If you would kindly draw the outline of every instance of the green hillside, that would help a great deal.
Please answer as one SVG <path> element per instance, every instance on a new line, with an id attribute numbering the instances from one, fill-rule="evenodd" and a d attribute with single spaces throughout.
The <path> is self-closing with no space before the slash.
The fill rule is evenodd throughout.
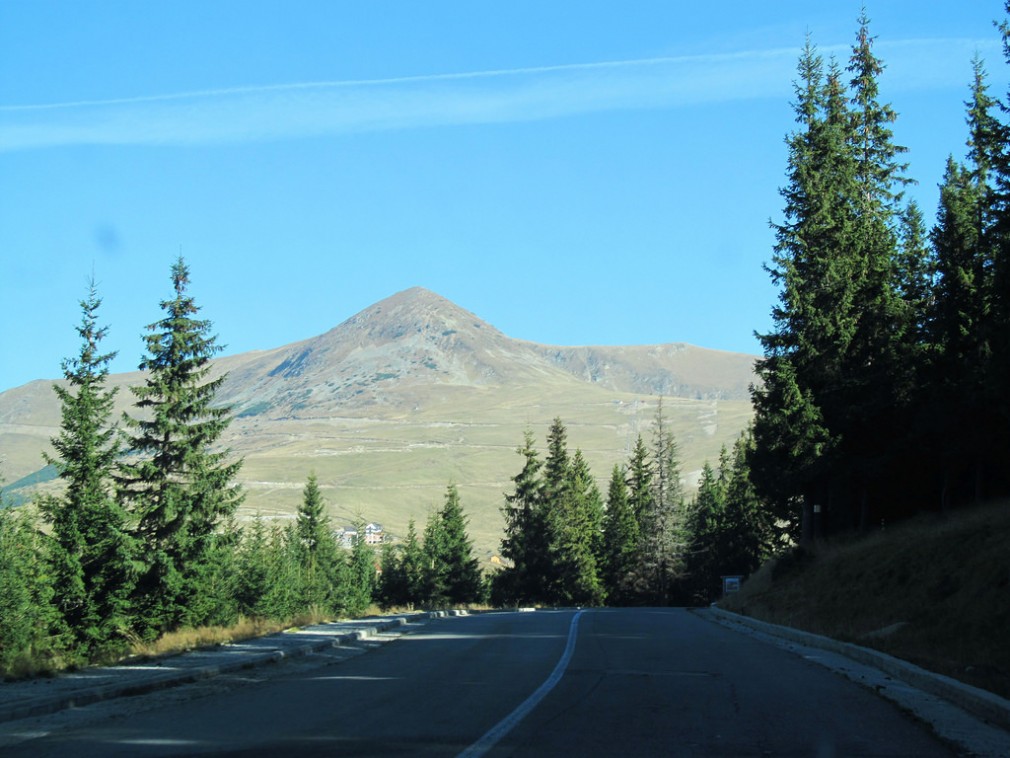
<path id="1" fill-rule="evenodd" d="M 502 535 L 501 506 L 523 461 L 515 452 L 527 427 L 533 431 L 541 448 L 551 420 L 558 415 L 566 424 L 572 449 L 582 449 L 603 492 L 614 463 L 624 463 L 639 432 L 648 440 L 658 398 L 612 392 L 595 386 L 567 383 L 556 387 L 455 389 L 442 403 L 434 401 L 411 413 L 388 414 L 383 418 L 352 417 L 266 422 L 273 434 L 235 434 L 233 447 L 246 458 L 240 477 L 248 495 L 239 515 L 251 516 L 256 511 L 281 518 L 293 514 L 302 497 L 301 488 L 310 471 L 315 471 L 335 523 L 351 524 L 357 517 L 380 522 L 393 537 L 403 537 L 410 517 L 422 526 L 431 507 L 440 507 L 449 481 L 457 483 L 478 554 L 485 561 L 495 553 Z M 750 419 L 750 406 L 744 401 L 704 401 L 664 397 L 664 412 L 671 421 L 681 448 L 682 468 L 690 485 L 706 460 L 715 461 L 722 445 L 730 446 Z M 254 420 L 237 419 L 235 425 L 238 430 Z M 256 446 L 243 450 L 244 437 Z"/>
<path id="2" fill-rule="evenodd" d="M 862 538 L 850 538 L 794 552 L 767 564 L 744 585 L 740 593 L 721 602 L 724 608 L 766 620 L 870 647 L 1010 698 L 1010 646 L 1007 642 L 1010 611 L 1010 502 L 952 512 L 948 516 L 928 515 Z"/>

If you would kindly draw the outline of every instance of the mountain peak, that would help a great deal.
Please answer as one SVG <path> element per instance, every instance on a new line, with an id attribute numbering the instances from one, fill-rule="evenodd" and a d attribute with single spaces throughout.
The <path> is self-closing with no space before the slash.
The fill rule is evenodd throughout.
<path id="1" fill-rule="evenodd" d="M 230 369 L 233 380 L 225 388 L 226 400 L 245 413 L 267 408 L 274 417 L 332 414 L 366 406 L 413 408 L 432 396 L 433 387 L 512 387 L 583 381 L 621 391 L 699 397 L 746 397 L 753 362 L 749 356 L 721 355 L 677 345 L 612 348 L 558 348 L 512 339 L 463 308 L 424 287 L 411 287 L 371 305 L 324 334 L 255 357 L 241 369 Z"/>
<path id="2" fill-rule="evenodd" d="M 441 336 L 446 337 L 478 330 L 483 335 L 504 336 L 495 329 L 475 315 L 436 293 L 421 287 L 414 287 L 395 294 L 363 310 L 345 321 L 328 334 L 347 338 L 349 332 L 357 332 L 360 339 L 381 344 L 400 340 L 411 335 L 424 335 L 430 338 Z"/>

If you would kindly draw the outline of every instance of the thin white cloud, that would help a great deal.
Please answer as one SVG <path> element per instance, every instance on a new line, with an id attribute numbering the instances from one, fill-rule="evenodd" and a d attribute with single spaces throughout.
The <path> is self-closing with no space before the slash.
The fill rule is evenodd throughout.
<path id="1" fill-rule="evenodd" d="M 668 108 L 769 97 L 790 98 L 798 50 L 793 48 L 725 54 L 660 58 L 357 81 L 323 82 L 225 89 L 123 99 L 0 107 L 0 152 L 74 145 L 189 145 L 276 140 L 367 131 L 398 130 L 451 125 L 532 121 L 605 111 L 650 108 Z M 997 43 L 971 40 L 913 40 L 877 46 L 887 64 L 889 91 L 911 88 L 966 86 L 970 75 L 969 61 L 976 51 L 991 55 Z M 838 46 L 821 50 L 844 61 L 849 49 Z"/>

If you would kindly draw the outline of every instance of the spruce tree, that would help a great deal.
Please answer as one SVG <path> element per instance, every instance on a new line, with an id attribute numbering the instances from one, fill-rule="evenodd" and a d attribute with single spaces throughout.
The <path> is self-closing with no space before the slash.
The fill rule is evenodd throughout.
<path id="1" fill-rule="evenodd" d="M 828 472 L 837 445 L 810 390 L 801 389 L 790 356 L 772 355 L 759 361 L 762 384 L 751 389 L 756 415 L 754 426 L 755 445 L 748 453 L 751 472 L 759 493 L 778 522 L 787 540 L 804 544 L 813 539 L 819 525 L 814 522 L 814 506 L 823 505 L 827 490 Z"/>
<path id="2" fill-rule="evenodd" d="M 559 490 L 555 501 L 554 558 L 555 602 L 567 605 L 601 605 L 605 598 L 605 589 L 602 582 L 599 562 L 602 551 L 602 504 L 601 497 L 581 450 L 577 449 L 566 471 L 567 484 Z"/>
<path id="3" fill-rule="evenodd" d="M 653 477 L 649 451 L 642 436 L 638 435 L 628 463 L 627 472 L 628 504 L 636 521 L 638 534 L 642 534 L 645 527 L 647 515 L 653 508 L 654 490 L 652 484 Z"/>
<path id="4" fill-rule="evenodd" d="M 880 101 L 878 80 L 885 67 L 872 50 L 874 39 L 869 32 L 869 21 L 864 11 L 860 18 L 857 39 L 850 61 L 852 130 L 849 139 L 855 160 L 856 208 L 852 250 L 856 267 L 856 298 L 852 305 L 856 330 L 844 361 L 843 383 L 838 386 L 840 405 L 827 415 L 840 437 L 845 454 L 847 476 L 855 485 L 855 491 L 847 493 L 849 515 L 843 512 L 833 516 L 838 525 L 866 528 L 871 520 L 886 516 L 889 503 L 874 492 L 889 479 L 894 458 L 905 442 L 901 433 L 906 398 L 902 396 L 904 324 L 897 284 L 898 230 L 904 186 L 912 182 L 904 176 L 908 165 L 899 159 L 908 150 L 894 142 L 892 127 L 898 116 L 891 106 Z"/>
<path id="5" fill-rule="evenodd" d="M 705 462 L 698 491 L 689 511 L 687 529 L 689 544 L 686 569 L 691 602 L 708 603 L 720 596 L 722 576 L 731 575 L 749 576 L 770 554 L 776 543 L 774 532 L 774 517 L 759 499 L 749 477 L 748 450 L 753 444 L 753 436 L 747 431 L 738 438 L 731 453 L 723 448 L 717 470 Z"/>
<path id="6" fill-rule="evenodd" d="M 206 555 L 206 566 L 201 575 L 201 591 L 195 598 L 196 605 L 190 609 L 190 617 L 197 619 L 204 625 L 228 627 L 236 623 L 239 615 L 238 600 L 238 552 L 242 539 L 242 529 L 233 515 L 229 515 L 222 522 L 218 529 Z"/>
<path id="7" fill-rule="evenodd" d="M 1005 121 L 998 121 L 986 107 L 987 118 L 980 120 L 984 128 L 973 131 L 973 149 L 987 157 L 992 170 L 990 201 L 988 205 L 991 221 L 991 245 L 992 263 L 991 286 L 991 319 L 988 334 L 991 352 L 991 368 L 986 385 L 987 396 L 992 399 L 992 477 L 999 483 L 1003 494 L 1010 492 L 1010 456 L 1010 394 L 1005 390 L 1010 384 L 1010 126 Z M 999 24 L 1005 61 L 1010 65 L 1010 22 L 1005 20 Z M 1010 95 L 1009 91 L 1001 107 L 1005 112 Z M 1006 11 L 1010 15 L 1010 3 L 1006 3 Z"/>
<path id="8" fill-rule="evenodd" d="M 896 262 L 897 292 L 901 302 L 900 331 L 904 336 L 900 354 L 900 362 L 906 370 L 899 377 L 898 393 L 914 402 L 923 383 L 930 347 L 929 323 L 936 271 L 936 263 L 921 210 L 913 200 L 905 208 L 900 216 L 898 257 Z"/>
<path id="9" fill-rule="evenodd" d="M 707 460 L 703 466 L 698 490 L 688 510 L 686 528 L 688 543 L 685 559 L 685 572 L 690 602 L 705 604 L 717 597 L 720 576 L 731 573 L 728 567 L 723 567 L 723 557 L 720 553 L 721 533 L 725 524 L 726 494 L 724 471 L 722 465 L 717 472 Z"/>
<path id="10" fill-rule="evenodd" d="M 603 577 L 607 600 L 609 605 L 625 605 L 632 599 L 631 589 L 637 558 L 640 535 L 637 521 L 629 499 L 628 487 L 623 469 L 615 463 L 608 488 L 607 501 L 604 522 L 604 546 Z"/>
<path id="11" fill-rule="evenodd" d="M 779 526 L 773 513 L 760 498 L 752 480 L 749 463 L 750 453 L 754 446 L 754 438 L 751 430 L 747 429 L 736 439 L 729 458 L 721 463 L 720 474 L 724 482 L 727 520 L 730 528 L 737 536 L 735 540 L 736 548 L 731 552 L 729 561 L 730 573 L 749 575 L 784 544 Z"/>
<path id="12" fill-rule="evenodd" d="M 543 563 L 540 570 L 540 576 L 545 603 L 554 604 L 568 602 L 566 589 L 561 585 L 564 581 L 562 565 L 565 546 L 562 534 L 571 494 L 570 457 L 567 445 L 567 429 L 560 417 L 555 417 L 547 434 L 547 449 L 541 479 L 541 527 L 543 531 L 544 544 Z"/>
<path id="13" fill-rule="evenodd" d="M 87 298 L 81 301 L 82 320 L 76 331 L 82 340 L 79 355 L 62 363 L 66 385 L 53 385 L 62 407 L 61 432 L 51 440 L 55 455 L 44 454 L 47 462 L 55 468 L 66 487 L 62 494 L 45 496 L 40 501 L 42 514 L 52 530 L 55 581 L 60 589 L 58 603 L 65 622 L 84 656 L 123 648 L 130 618 L 129 595 L 134 578 L 133 544 L 129 535 L 126 515 L 113 496 L 113 476 L 119 451 L 111 418 L 116 390 L 107 388 L 108 365 L 115 353 L 101 353 L 101 343 L 108 330 L 99 326 L 97 313 L 102 301 L 92 280 Z"/>
<path id="14" fill-rule="evenodd" d="M 27 507 L 16 510 L 6 509 L 0 497 L 0 676 L 7 674 L 19 676 L 32 673 L 47 662 L 61 656 L 67 629 L 55 603 L 58 587 L 52 561 L 47 554 L 49 544 L 38 528 L 34 514 Z"/>
<path id="15" fill-rule="evenodd" d="M 931 323 L 934 349 L 931 370 L 936 447 L 944 474 L 941 505 L 949 506 L 954 482 L 967 470 L 979 466 L 989 444 L 986 413 L 991 412 L 984 396 L 990 355 L 984 337 L 989 304 L 985 279 L 985 260 L 981 253 L 983 247 L 978 220 L 982 198 L 971 171 L 950 158 L 941 187 L 937 221 L 932 234 L 938 273 Z"/>
<path id="16" fill-rule="evenodd" d="M 428 607 L 443 608 L 448 606 L 446 566 L 443 560 L 446 551 L 443 524 L 439 511 L 432 508 L 429 512 L 423 533 L 422 546 L 423 561 L 422 586 L 419 600 Z"/>
<path id="17" fill-rule="evenodd" d="M 308 609 L 304 606 L 303 577 L 301 562 L 301 551 L 294 524 L 289 523 L 284 527 L 275 524 L 268 530 L 267 571 L 269 577 L 260 606 L 267 618 L 283 621 L 308 617 Z"/>
<path id="18" fill-rule="evenodd" d="M 845 382 L 845 361 L 858 327 L 858 279 L 852 239 L 855 225 L 856 172 L 850 136 L 851 123 L 839 68 L 832 63 L 826 74 L 823 60 L 809 40 L 799 61 L 794 107 L 799 128 L 788 137 L 787 185 L 780 191 L 785 201 L 783 224 L 775 224 L 776 243 L 769 273 L 780 291 L 778 304 L 772 308 L 773 331 L 759 336 L 765 355 L 755 366 L 760 381 L 752 387 L 757 450 L 752 462 L 757 482 L 780 516 L 793 524 L 796 537 L 813 535 L 813 505 L 827 505 L 833 486 L 832 469 L 839 441 L 830 418 L 846 410 L 848 402 L 837 399 Z"/>
<path id="19" fill-rule="evenodd" d="M 343 560 L 332 527 L 315 473 L 311 471 L 303 492 L 303 499 L 298 508 L 295 523 L 296 544 L 301 575 L 302 605 L 307 610 L 311 609 L 327 614 L 338 612 L 341 608 L 342 593 L 345 589 L 341 585 L 345 579 L 341 564 Z"/>
<path id="20" fill-rule="evenodd" d="M 236 598 L 239 614 L 255 618 L 270 618 L 272 614 L 267 605 L 267 598 L 271 591 L 276 574 L 271 571 L 270 538 L 261 513 L 257 512 L 251 522 L 245 530 L 238 550 L 236 566 L 237 573 Z"/>
<path id="21" fill-rule="evenodd" d="M 211 322 L 197 318 L 199 309 L 188 292 L 189 270 L 181 256 L 172 266 L 173 297 L 160 303 L 165 316 L 148 327 L 147 354 L 139 366 L 146 374 L 143 386 L 131 388 L 136 398 L 137 417 L 125 415 L 130 456 L 122 462 L 117 478 L 119 499 L 132 513 L 144 563 L 134 591 L 137 632 L 148 638 L 181 625 L 198 625 L 207 621 L 207 610 L 201 599 L 214 566 L 211 560 L 221 522 L 234 512 L 243 496 L 233 482 L 242 461 L 229 461 L 229 451 L 215 448 L 230 422 L 230 408 L 215 405 L 215 397 L 225 377 L 209 378 L 211 358 L 221 350 L 211 332 Z"/>
<path id="22" fill-rule="evenodd" d="M 410 519 L 408 523 L 407 535 L 404 542 L 402 559 L 400 564 L 403 577 L 406 598 L 405 603 L 412 606 L 424 603 L 425 579 L 425 565 L 423 548 L 419 540 L 414 519 Z"/>
<path id="23" fill-rule="evenodd" d="M 514 491 L 506 496 L 502 514 L 504 518 L 504 533 L 501 543 L 501 554 L 507 564 L 495 576 L 493 581 L 495 602 L 500 605 L 536 602 L 542 598 L 542 590 L 547 564 L 547 537 L 543 522 L 542 493 L 540 474 L 543 465 L 535 448 L 532 430 L 525 430 L 524 444 L 515 451 L 523 457 L 523 468 L 512 479 Z"/>
<path id="24" fill-rule="evenodd" d="M 442 552 L 440 559 L 444 566 L 444 595 L 449 604 L 460 605 L 477 602 L 481 599 L 483 584 L 478 560 L 473 554 L 473 546 L 466 530 L 467 520 L 462 507 L 457 486 L 451 483 L 447 488 L 444 505 L 440 513 L 442 539 L 440 545 Z"/>
<path id="25" fill-rule="evenodd" d="M 968 109 L 968 163 L 963 165 L 950 158 L 941 188 L 936 224 L 932 233 L 937 273 L 930 323 L 933 361 L 930 374 L 936 450 L 942 471 L 941 502 L 943 508 L 958 500 L 982 500 L 990 472 L 1005 468 L 1006 459 L 994 451 L 1007 449 L 1006 425 L 1001 412 L 1005 390 L 992 380 L 998 373 L 996 355 L 1005 330 L 999 323 L 998 263 L 1005 232 L 1000 218 L 1004 207 L 999 168 L 1005 159 L 1006 131 L 993 114 L 998 104 L 989 96 L 984 66 L 976 57 Z"/>
<path id="26" fill-rule="evenodd" d="M 381 546 L 379 560 L 380 574 L 376 589 L 375 596 L 382 608 L 387 609 L 408 604 L 410 600 L 407 590 L 406 576 L 403 570 L 403 554 L 402 547 L 386 540 Z"/>
<path id="27" fill-rule="evenodd" d="M 376 567 L 374 549 L 367 543 L 365 522 L 360 519 L 355 526 L 356 534 L 353 540 L 349 560 L 344 607 L 349 614 L 357 616 L 365 612 L 372 603 L 376 584 Z"/>
<path id="28" fill-rule="evenodd" d="M 639 543 L 638 589 L 645 601 L 655 605 L 668 605 L 672 600 L 675 581 L 682 572 L 684 545 L 683 525 L 680 521 L 683 507 L 683 495 L 676 442 L 663 411 L 660 400 L 653 427 L 652 470 L 651 480 L 652 490 L 649 508 L 641 514 L 641 537 Z"/>

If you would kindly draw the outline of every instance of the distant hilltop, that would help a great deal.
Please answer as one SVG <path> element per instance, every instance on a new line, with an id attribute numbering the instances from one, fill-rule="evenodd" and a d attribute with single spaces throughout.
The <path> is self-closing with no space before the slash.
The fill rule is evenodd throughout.
<path id="1" fill-rule="evenodd" d="M 709 350 L 682 344 L 624 347 L 554 347 L 513 339 L 450 301 L 423 288 L 413 288 L 394 295 L 356 314 L 325 334 L 264 353 L 240 355 L 227 359 L 229 379 L 221 398 L 235 405 L 238 413 L 296 416 L 371 405 L 411 408 L 418 392 L 430 392 L 432 387 L 489 387 L 538 383 L 552 376 L 577 379 L 616 391 L 704 399 L 749 399 L 748 388 L 753 379 L 753 356 Z"/>

